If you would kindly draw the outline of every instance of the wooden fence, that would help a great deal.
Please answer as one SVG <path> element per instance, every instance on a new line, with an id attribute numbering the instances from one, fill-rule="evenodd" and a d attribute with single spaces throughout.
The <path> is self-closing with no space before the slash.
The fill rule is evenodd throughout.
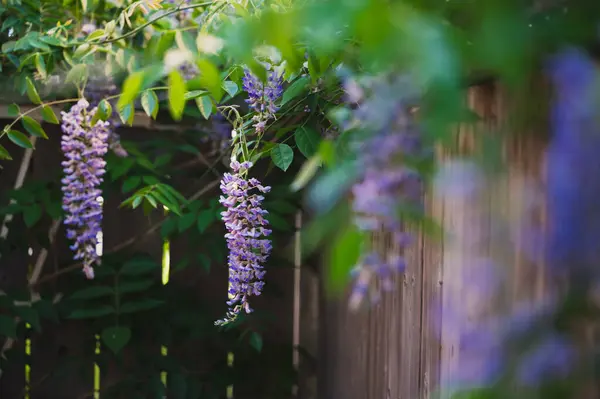
<path id="1" fill-rule="evenodd" d="M 466 307 L 475 305 L 460 296 L 467 271 L 463 258 L 465 251 L 464 237 L 477 237 L 475 249 L 479 254 L 501 259 L 507 266 L 508 283 L 501 302 L 492 305 L 504 309 L 513 307 L 522 299 L 539 300 L 549 288 L 543 268 L 522 256 L 519 248 L 509 251 L 498 238 L 503 228 L 498 222 L 522 219 L 527 190 L 533 185 L 543 186 L 542 171 L 546 128 L 538 121 L 526 121 L 517 128 L 505 129 L 509 106 L 518 105 L 515 99 L 509 102 L 501 89 L 493 84 L 471 88 L 468 103 L 484 120 L 476 126 L 459 126 L 453 148 L 441 150 L 438 155 L 442 163 L 457 155 L 480 150 L 487 140 L 501 138 L 501 158 L 504 164 L 493 184 L 475 204 L 437 197 L 430 191 L 425 202 L 429 214 L 439 222 L 446 233 L 443 240 L 420 232 L 418 243 L 405 254 L 408 266 L 405 273 L 395 277 L 396 291 L 385 295 L 377 306 L 353 313 L 348 310 L 346 299 L 324 300 L 318 272 L 306 267 L 272 273 L 287 294 L 283 299 L 263 304 L 272 309 L 279 319 L 267 342 L 299 345 L 306 353 L 289 357 L 299 369 L 298 397 L 305 399 L 406 399 L 449 397 L 451 380 L 460 367 L 461 349 L 458 337 L 452 329 L 443 327 L 451 324 L 439 310 L 444 302 L 454 301 Z M 44 330 L 44 335 L 49 334 L 62 341 L 49 343 L 41 336 L 34 336 L 31 345 L 32 380 L 47 374 L 53 363 L 48 360 L 50 348 L 80 339 L 77 326 L 66 325 Z M 105 246 L 110 247 L 132 236 L 149 222 L 140 215 L 116 210 L 119 198 L 107 198 L 106 213 Z M 201 284 L 201 295 L 218 303 L 224 299 L 226 277 L 222 272 L 207 279 L 183 279 L 169 284 Z M 6 371 L 0 383 L 0 398 L 18 398 L 23 386 L 23 364 Z M 74 380 L 68 392 L 55 385 L 31 394 L 31 399 L 74 398 L 90 390 Z M 56 168 L 56 158 L 35 155 L 33 174 Z M 160 257 L 161 243 L 157 235 L 149 235 L 140 246 Z M 186 250 L 188 243 L 172 242 L 171 258 Z M 375 239 L 382 252 L 393 251 L 384 235 Z M 15 164 L 6 164 L 3 176 L 13 176 Z M 539 208 L 539 219 L 535 223 L 543 224 L 543 203 Z M 15 271 L 25 280 L 25 272 L 20 265 Z M 42 146 L 35 154 L 46 154 L 48 150 Z M 19 350 L 24 350 L 24 341 L 18 341 Z M 202 349 L 197 349 L 198 356 L 202 357 Z M 2 177 L 2 188 L 8 183 Z M 24 264 L 22 258 L 13 262 Z"/>
<path id="2" fill-rule="evenodd" d="M 488 256 L 501 261 L 508 276 L 503 296 L 498 303 L 485 304 L 493 310 L 512 308 L 525 299 L 536 301 L 542 298 L 547 290 L 547 282 L 540 264 L 533 263 L 522 255 L 517 240 L 515 248 L 500 239 L 506 231 L 504 224 L 522 220 L 529 191 L 536 187 L 542 189 L 542 160 L 546 133 L 543 122 L 544 108 L 541 102 L 537 101 L 542 85 L 530 88 L 538 97 L 525 95 L 530 107 L 539 107 L 531 114 L 542 118 L 518 121 L 508 117 L 521 102 L 513 98 L 507 102 L 507 95 L 498 85 L 490 84 L 474 87 L 469 91 L 468 104 L 481 118 L 481 123 L 458 127 L 452 144 L 437 153 L 440 164 L 465 154 L 487 154 L 484 147 L 489 140 L 498 140 L 501 163 L 491 186 L 474 202 L 441 197 L 430 191 L 426 199 L 428 214 L 438 221 L 445 233 L 443 240 L 421 231 L 418 244 L 406 252 L 407 271 L 396 277 L 396 291 L 384 296 L 379 305 L 357 313 L 349 312 L 345 299 L 324 304 L 324 315 L 321 319 L 324 331 L 321 380 L 322 398 L 367 399 L 410 399 L 449 398 L 452 392 L 451 383 L 461 366 L 461 346 L 450 316 L 440 311 L 443 303 L 453 303 L 466 308 L 481 306 L 465 296 L 465 284 L 469 284 L 469 273 L 466 255 Z M 374 238 L 382 252 L 395 251 L 384 236 Z M 538 219 L 531 222 L 540 226 L 543 222 L 543 204 L 538 204 Z"/>

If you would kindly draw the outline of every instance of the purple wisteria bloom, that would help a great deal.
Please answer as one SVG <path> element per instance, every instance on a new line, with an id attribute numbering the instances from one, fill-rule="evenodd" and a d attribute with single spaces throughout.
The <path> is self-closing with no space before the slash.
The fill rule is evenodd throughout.
<path id="1" fill-rule="evenodd" d="M 62 163 L 65 176 L 62 180 L 63 202 L 63 208 L 66 213 L 64 222 L 67 226 L 67 238 L 75 241 L 69 248 L 75 252 L 74 259 L 82 261 L 84 274 L 90 279 L 94 277 L 93 265 L 99 263 L 99 257 L 96 251 L 97 237 L 101 230 L 102 214 L 102 205 L 99 201 L 102 193 L 99 187 L 102 182 L 106 164 L 103 158 L 108 149 L 109 123 L 101 121 L 92 126 L 91 121 L 96 109 L 89 109 L 89 104 L 86 99 L 81 99 L 67 112 L 62 112 L 62 134 L 61 147 L 66 159 Z"/>
<path id="2" fill-rule="evenodd" d="M 408 100 L 413 98 L 401 96 L 407 91 L 398 91 L 405 85 L 401 80 L 398 86 L 385 84 L 355 110 L 355 116 L 360 126 L 370 134 L 366 139 L 358 143 L 357 147 L 359 168 L 363 171 L 362 178 L 352 187 L 353 201 L 352 207 L 355 214 L 355 224 L 361 231 L 371 233 L 386 231 L 400 248 L 406 248 L 413 240 L 407 232 L 399 211 L 401 207 L 414 210 L 419 208 L 422 194 L 421 175 L 406 163 L 406 159 L 419 157 L 423 155 L 419 132 L 412 120 Z M 405 270 L 405 262 L 399 255 L 388 259 L 383 259 L 373 251 L 366 251 L 354 272 L 358 276 L 350 302 L 351 307 L 357 306 L 373 284 L 373 280 L 367 276 L 378 276 L 384 290 L 392 289 L 391 275 Z M 383 104 L 388 113 L 381 114 Z M 376 291 L 371 290 L 373 295 L 377 296 Z"/>
<path id="3" fill-rule="evenodd" d="M 267 82 L 264 83 L 250 72 L 246 69 L 243 79 L 243 89 L 247 92 L 249 97 L 246 101 L 255 113 L 253 117 L 255 131 L 258 133 L 264 132 L 267 122 L 274 117 L 279 108 L 276 103 L 283 93 L 282 82 L 283 84 L 282 76 L 273 71 L 268 72 Z"/>
<path id="4" fill-rule="evenodd" d="M 221 325 L 233 321 L 243 309 L 246 313 L 252 312 L 249 302 L 249 296 L 260 295 L 264 284 L 263 279 L 265 272 L 262 265 L 267 259 L 272 248 L 270 240 L 264 238 L 271 234 L 265 216 L 268 212 L 260 207 L 265 197 L 257 193 L 266 193 L 270 191 L 270 187 L 264 186 L 255 178 L 248 178 L 248 171 L 252 166 L 252 162 L 242 162 L 232 161 L 230 165 L 233 173 L 225 173 L 220 186 L 222 191 L 225 196 L 221 196 L 220 203 L 227 209 L 221 214 L 227 230 L 226 238 L 229 251 L 228 261 L 229 273 L 229 299 L 227 303 L 230 307 L 226 318 L 218 321 L 214 324 Z"/>
<path id="5" fill-rule="evenodd" d="M 551 115 L 552 131 L 552 140 L 547 152 L 547 187 L 549 238 L 547 245 L 549 262 L 554 272 L 577 272 L 581 276 L 592 273 L 598 276 L 597 265 L 600 258 L 600 247 L 597 242 L 600 231 L 600 203 L 597 198 L 600 193 L 600 180 L 597 175 L 600 170 L 600 123 L 598 117 L 598 100 L 596 86 L 598 79 L 598 73 L 593 60 L 582 51 L 575 49 L 568 49 L 553 57 L 549 72 L 555 89 L 554 102 Z"/>

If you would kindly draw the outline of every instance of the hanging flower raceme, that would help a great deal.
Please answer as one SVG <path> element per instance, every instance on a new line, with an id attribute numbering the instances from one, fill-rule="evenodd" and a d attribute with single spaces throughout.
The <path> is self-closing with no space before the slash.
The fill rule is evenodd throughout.
<path id="1" fill-rule="evenodd" d="M 279 108 L 276 103 L 283 93 L 282 82 L 282 76 L 273 71 L 268 72 L 267 82 L 263 83 L 260 79 L 246 69 L 243 80 L 243 89 L 247 92 L 249 97 L 246 101 L 255 113 L 253 117 L 255 131 L 259 133 L 264 132 L 267 122 L 274 117 Z"/>
<path id="2" fill-rule="evenodd" d="M 102 215 L 101 192 L 99 187 L 102 182 L 106 164 L 103 158 L 108 149 L 109 127 L 109 122 L 98 121 L 92 127 L 91 122 L 96 109 L 90 109 L 89 104 L 85 99 L 81 99 L 67 112 L 62 112 L 62 123 L 61 128 L 63 132 L 61 147 L 66 159 L 62 163 L 65 176 L 62 180 L 63 202 L 63 208 L 66 214 L 64 222 L 67 226 L 67 238 L 74 241 L 70 248 L 75 252 L 74 259 L 82 261 L 84 274 L 90 279 L 94 277 L 93 265 L 99 262 L 96 246 L 101 229 Z"/>
<path id="3" fill-rule="evenodd" d="M 355 214 L 355 223 L 359 230 L 369 233 L 384 232 L 390 234 L 395 244 L 402 250 L 413 241 L 400 215 L 401 208 L 413 211 L 420 207 L 421 195 L 421 178 L 418 172 L 410 166 L 407 160 L 421 158 L 425 155 L 421 144 L 419 132 L 414 123 L 409 106 L 404 98 L 398 99 L 398 95 L 393 92 L 394 88 L 401 90 L 404 83 L 400 82 L 400 87 L 389 85 L 383 86 L 384 90 L 374 91 L 374 95 L 362 104 L 355 112 L 359 124 L 370 131 L 370 137 L 359 143 L 359 166 L 364 172 L 361 179 L 352 187 L 353 201 L 352 207 Z M 369 292 L 373 301 L 379 297 L 376 280 L 385 291 L 393 289 L 392 274 L 404 271 L 405 265 L 403 257 L 399 255 L 390 255 L 384 260 L 375 250 L 368 250 L 362 257 L 358 265 L 353 272 L 357 279 L 350 302 L 351 307 L 357 307 Z M 381 114 L 382 106 L 386 113 Z"/>
<path id="4" fill-rule="evenodd" d="M 247 313 L 253 312 L 248 301 L 252 295 L 260 295 L 264 284 L 263 279 L 265 272 L 262 265 L 267 259 L 271 250 L 271 241 L 265 238 L 271 234 L 265 216 L 268 212 L 260 207 L 264 198 L 260 193 L 266 193 L 270 191 L 270 187 L 264 186 L 255 178 L 247 179 L 248 171 L 252 166 L 252 162 L 244 162 L 240 163 L 234 160 L 230 165 L 233 173 L 225 173 L 221 182 L 221 189 L 224 195 L 220 199 L 220 203 L 227 208 L 221 215 L 227 230 L 226 238 L 229 251 L 228 261 L 229 273 L 229 299 L 227 303 L 230 307 L 226 318 L 215 323 L 221 325 L 234 320 L 243 309 Z"/>
<path id="5" fill-rule="evenodd" d="M 101 74 L 89 78 L 85 93 L 92 107 L 96 107 L 102 100 L 115 95 L 118 93 L 118 89 L 111 76 Z M 120 135 L 114 131 L 122 125 L 118 115 L 113 110 L 113 113 L 108 120 L 110 126 L 109 141 L 109 147 L 118 157 L 127 157 L 128 154 L 121 144 Z M 109 101 L 114 110 L 116 106 L 116 101 Z"/>

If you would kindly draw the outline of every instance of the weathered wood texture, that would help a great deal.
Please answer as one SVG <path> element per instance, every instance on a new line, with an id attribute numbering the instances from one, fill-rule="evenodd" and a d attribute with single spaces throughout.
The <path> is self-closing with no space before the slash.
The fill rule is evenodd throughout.
<path id="1" fill-rule="evenodd" d="M 502 310 L 508 310 L 525 300 L 539 300 L 547 290 L 542 266 L 521 255 L 519 236 L 524 218 L 533 215 L 538 226 L 543 222 L 543 204 L 538 204 L 537 216 L 529 207 L 537 188 L 541 188 L 542 155 L 545 147 L 545 132 L 539 120 L 524 120 L 506 117 L 513 114 L 511 108 L 530 100 L 529 106 L 535 105 L 533 96 L 511 100 L 501 87 L 492 84 L 471 88 L 467 99 L 468 105 L 483 119 L 479 123 L 458 127 L 452 144 L 437 152 L 440 163 L 469 154 L 485 154 L 489 162 L 494 154 L 485 152 L 490 141 L 500 145 L 499 163 L 485 162 L 493 173 L 488 180 L 489 187 L 476 198 L 466 202 L 428 194 L 425 202 L 429 215 L 439 222 L 444 231 L 443 240 L 420 232 L 418 243 L 405 253 L 408 265 L 406 272 L 396 278 L 396 291 L 384 295 L 380 304 L 355 312 L 348 311 L 346 297 L 326 303 L 322 320 L 326 342 L 321 360 L 323 370 L 323 397 L 330 399 L 385 399 L 448 398 L 453 389 L 451 383 L 461 366 L 460 329 L 455 328 L 451 314 L 441 311 L 442 306 L 451 303 L 464 309 L 474 318 Z M 483 303 L 465 294 L 473 272 L 466 260 L 475 257 L 489 257 L 502 264 L 506 279 L 498 299 Z M 383 235 L 379 241 L 381 253 L 392 251 Z M 538 86 L 527 89 L 540 91 Z"/>

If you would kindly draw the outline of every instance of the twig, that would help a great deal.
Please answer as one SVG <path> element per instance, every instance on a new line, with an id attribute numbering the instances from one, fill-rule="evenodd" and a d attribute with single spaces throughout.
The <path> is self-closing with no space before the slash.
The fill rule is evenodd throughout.
<path id="1" fill-rule="evenodd" d="M 132 237 L 129 239 L 120 243 L 109 250 L 104 253 L 108 254 L 116 252 L 125 248 L 144 238 L 158 230 L 166 220 L 166 218 L 151 226 L 147 231 L 140 235 Z M 33 286 L 53 279 L 61 275 L 78 269 L 82 267 L 82 263 L 79 262 L 63 268 L 41 278 L 36 282 L 29 285 Z M 188 199 L 188 201 L 194 201 L 216 186 L 220 183 L 220 179 L 212 181 L 199 190 Z"/>
<path id="2" fill-rule="evenodd" d="M 180 12 L 186 10 L 198 8 L 213 4 L 213 1 L 190 5 L 182 7 L 178 7 L 172 10 L 158 16 L 150 20 L 136 28 L 125 34 L 117 37 L 99 42 L 102 44 L 110 43 L 118 41 L 132 36 L 136 34 L 148 26 L 153 24 L 159 20 L 166 17 Z"/>

